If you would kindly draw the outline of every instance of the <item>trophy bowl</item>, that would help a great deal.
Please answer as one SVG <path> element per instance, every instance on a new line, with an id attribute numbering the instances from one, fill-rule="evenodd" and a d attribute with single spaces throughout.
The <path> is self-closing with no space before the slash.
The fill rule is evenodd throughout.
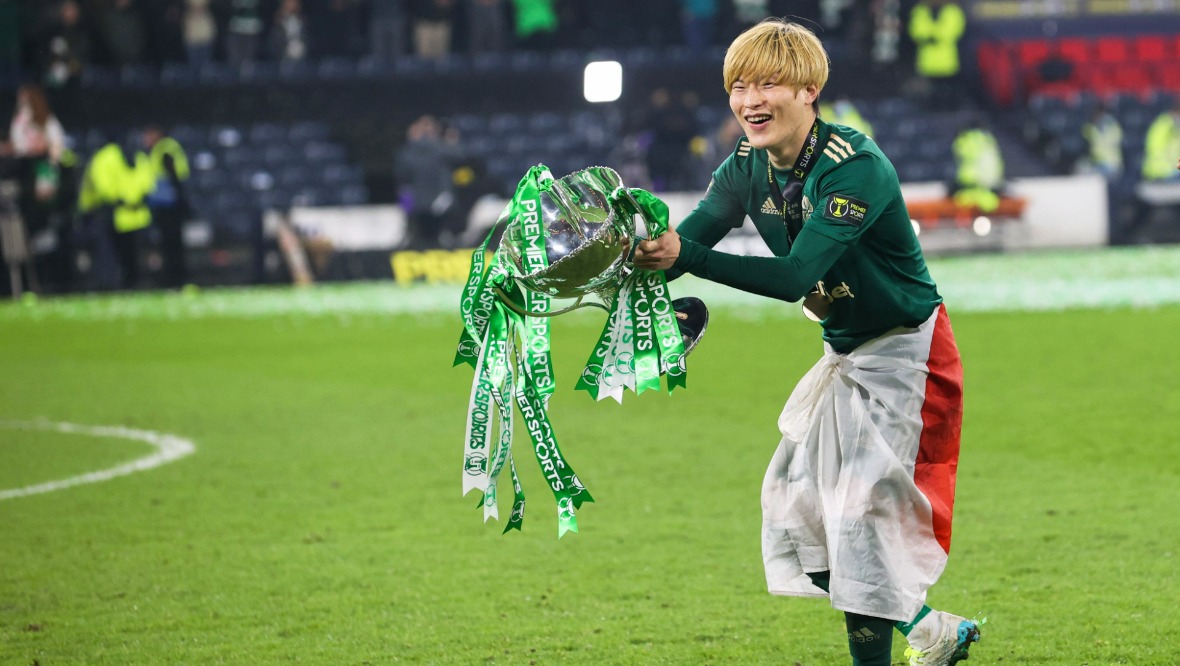
<path id="1" fill-rule="evenodd" d="M 595 166 L 578 171 L 553 181 L 548 189 L 540 193 L 540 222 L 544 227 L 547 267 L 529 272 L 524 251 L 523 229 L 518 221 L 508 224 L 499 246 L 515 270 L 517 280 L 524 288 L 556 298 L 568 299 L 614 291 L 621 279 L 627 256 L 627 243 L 635 234 L 634 220 L 631 214 L 612 204 L 607 196 L 622 186 L 618 173 L 608 167 Z"/>

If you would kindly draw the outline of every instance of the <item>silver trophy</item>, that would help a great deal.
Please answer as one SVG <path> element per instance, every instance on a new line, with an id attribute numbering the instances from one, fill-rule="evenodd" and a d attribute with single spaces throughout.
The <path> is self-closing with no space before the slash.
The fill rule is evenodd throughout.
<path id="1" fill-rule="evenodd" d="M 637 236 L 636 213 L 644 218 L 645 230 L 654 227 L 614 170 L 608 167 L 594 166 L 572 173 L 554 181 L 540 196 L 541 221 L 545 229 L 545 250 L 548 262 L 546 268 L 529 272 L 523 251 L 524 243 L 522 227 L 515 221 L 509 223 L 501 239 L 500 250 L 511 264 L 518 284 L 524 289 L 559 299 L 577 299 L 572 305 L 545 313 L 528 312 L 501 290 L 496 289 L 507 306 L 523 316 L 557 316 L 581 307 L 592 306 L 611 311 L 623 280 L 634 270 L 630 254 Z M 685 297 L 673 300 L 686 354 L 694 348 L 704 334 L 708 321 L 708 311 L 699 298 Z"/>

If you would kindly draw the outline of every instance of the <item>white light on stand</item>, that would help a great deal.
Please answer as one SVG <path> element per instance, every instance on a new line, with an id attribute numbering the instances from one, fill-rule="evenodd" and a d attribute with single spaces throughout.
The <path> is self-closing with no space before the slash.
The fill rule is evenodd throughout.
<path id="1" fill-rule="evenodd" d="M 584 98 L 589 102 L 611 102 L 620 98 L 622 90 L 622 65 L 616 61 L 596 61 L 587 64 L 584 71 Z"/>
<path id="2" fill-rule="evenodd" d="M 913 228 L 913 230 L 916 236 L 920 235 L 921 231 L 920 224 L 915 220 L 911 219 L 911 223 Z"/>
<path id="3" fill-rule="evenodd" d="M 976 235 L 981 237 L 986 236 L 989 234 L 992 228 L 992 222 L 987 216 L 978 216 L 973 222 L 973 230 Z"/>

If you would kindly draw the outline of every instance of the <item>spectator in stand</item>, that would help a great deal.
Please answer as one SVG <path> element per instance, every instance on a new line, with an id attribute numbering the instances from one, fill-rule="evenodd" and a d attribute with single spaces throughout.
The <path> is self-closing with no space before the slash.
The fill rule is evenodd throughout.
<path id="1" fill-rule="evenodd" d="M 917 48 L 916 57 L 916 73 L 927 86 L 927 100 L 932 108 L 941 109 L 957 108 L 962 101 L 961 67 L 959 45 L 966 26 L 966 16 L 959 4 L 951 0 L 920 0 L 910 13 L 909 33 Z"/>
<path id="2" fill-rule="evenodd" d="M 234 68 L 238 68 L 247 63 L 253 63 L 257 57 L 260 39 L 265 27 L 262 17 L 262 0 L 231 0 L 226 43 L 226 55 L 228 63 Z"/>
<path id="3" fill-rule="evenodd" d="M 507 23 L 506 8 L 503 0 L 468 0 L 467 11 L 469 48 L 472 53 L 487 52 L 499 52 L 505 50 L 507 43 Z"/>
<path id="4" fill-rule="evenodd" d="M 1109 181 L 1117 180 L 1123 173 L 1123 130 L 1117 119 L 1104 104 L 1098 104 L 1092 113 L 1090 119 L 1082 126 L 1082 134 L 1089 147 L 1088 155 L 1082 160 L 1081 170 L 1091 170 L 1101 174 Z"/>
<path id="5" fill-rule="evenodd" d="M 444 133 L 444 143 L 449 147 L 452 161 L 451 185 L 453 192 L 453 202 L 440 218 L 439 245 L 447 250 L 462 246 L 471 213 L 479 199 L 484 196 L 497 194 L 496 189 L 487 176 L 486 164 L 479 156 L 464 148 L 460 131 L 454 127 L 448 127 Z"/>
<path id="6" fill-rule="evenodd" d="M 16 105 L 10 126 L 8 141 L 0 146 L 0 155 L 15 158 L 17 179 L 20 185 L 18 205 L 30 237 L 47 227 L 50 214 L 58 191 L 60 162 L 65 150 L 65 134 L 61 124 L 53 113 L 43 90 L 37 85 L 25 85 L 18 89 Z"/>
<path id="7" fill-rule="evenodd" d="M 717 0 L 681 0 L 681 13 L 684 45 L 693 53 L 702 53 L 713 46 L 716 30 L 716 22 L 718 11 L 718 5 Z"/>
<path id="8" fill-rule="evenodd" d="M 370 0 L 369 34 L 371 55 L 388 62 L 395 61 L 407 54 L 408 0 Z"/>
<path id="9" fill-rule="evenodd" d="M 433 115 L 423 115 L 413 122 L 407 130 L 407 141 L 401 148 L 395 158 L 395 177 L 399 186 L 399 201 L 409 220 L 411 243 L 420 248 L 439 247 L 445 218 L 454 201 L 452 165 L 458 157 L 455 147 L 443 141 L 441 125 Z"/>
<path id="10" fill-rule="evenodd" d="M 549 50 L 555 46 L 555 39 L 559 26 L 559 22 L 554 0 L 514 0 L 515 12 L 515 26 L 514 31 L 517 47 L 527 50 Z"/>
<path id="11" fill-rule="evenodd" d="M 210 0 L 186 0 L 186 6 L 183 21 L 183 37 L 189 63 L 198 67 L 212 61 L 218 30 L 216 20 L 210 8 Z"/>
<path id="12" fill-rule="evenodd" d="M 1171 168 L 1172 161 L 1180 152 L 1180 96 L 1173 101 L 1172 107 L 1158 116 L 1149 127 L 1146 134 L 1142 172 L 1142 179 L 1148 181 L 1180 180 L 1180 172 Z"/>
<path id="13" fill-rule="evenodd" d="M 85 66 L 89 62 L 91 53 L 91 41 L 89 27 L 83 22 L 80 6 L 73 0 L 66 0 L 45 24 L 40 41 L 40 64 L 42 80 L 47 87 L 60 88 L 76 82 Z"/>
<path id="14" fill-rule="evenodd" d="M 271 52 L 274 59 L 281 61 L 296 61 L 303 60 L 307 55 L 306 22 L 300 0 L 282 0 L 275 16 L 275 20 L 270 32 Z"/>
<path id="15" fill-rule="evenodd" d="M 435 59 L 444 57 L 451 52 L 452 29 L 455 11 L 455 0 L 413 0 L 415 52 L 421 57 Z"/>
<path id="16" fill-rule="evenodd" d="M 144 17 L 136 0 L 114 0 L 113 4 L 101 18 L 101 30 L 105 46 L 114 64 L 118 66 L 137 64 L 143 61 L 146 53 L 147 33 Z"/>

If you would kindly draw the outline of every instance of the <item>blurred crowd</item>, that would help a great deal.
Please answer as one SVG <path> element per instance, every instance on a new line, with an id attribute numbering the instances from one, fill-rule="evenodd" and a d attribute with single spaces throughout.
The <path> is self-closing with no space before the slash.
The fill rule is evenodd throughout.
<path id="1" fill-rule="evenodd" d="M 0 0 L 0 83 L 35 79 L 46 86 L 65 86 L 77 80 L 86 67 L 188 62 L 198 66 L 215 61 L 237 66 L 256 61 L 375 57 L 391 60 L 410 55 L 431 59 L 449 54 L 564 48 L 683 46 L 696 52 L 728 41 L 731 36 L 768 16 L 785 15 L 816 27 L 837 57 L 847 51 L 879 64 L 895 62 L 903 42 L 905 17 L 916 2 L 912 0 L 873 0 L 867 8 L 850 0 L 601 0 L 592 3 L 575 0 Z"/>
<path id="2" fill-rule="evenodd" d="M 179 288 L 188 282 L 181 231 L 189 210 L 184 185 L 190 174 L 186 151 L 159 127 L 147 126 L 134 133 L 134 141 L 109 143 L 95 152 L 84 165 L 68 145 L 64 129 L 53 112 L 42 86 L 27 83 L 18 89 L 8 139 L 0 145 L 0 230 L 4 259 L 9 269 L 0 281 L 6 291 L 69 292 L 83 286 L 101 290 L 144 287 L 141 268 L 147 243 L 158 249 L 160 286 Z M 82 269 L 91 275 L 84 286 L 77 278 Z M 79 267 L 79 256 L 86 257 Z"/>
<path id="3" fill-rule="evenodd" d="M 189 280 L 182 230 L 192 214 L 187 149 L 158 127 L 143 127 L 81 156 L 73 153 L 68 133 L 52 110 L 53 89 L 77 82 L 86 67 L 188 62 L 195 66 L 339 57 L 391 59 L 511 50 L 582 49 L 595 46 L 710 47 L 769 15 L 789 15 L 816 26 L 833 55 L 866 63 L 865 75 L 888 78 L 924 111 L 943 111 L 964 123 L 935 156 L 921 150 L 909 156 L 911 164 L 946 160 L 953 170 L 911 177 L 916 180 L 945 179 L 952 198 L 985 211 L 996 206 L 1005 189 L 1005 157 L 985 114 L 973 112 L 973 86 L 964 80 L 960 44 L 966 29 L 966 14 L 954 0 L 875 0 L 867 5 L 849 0 L 648 0 L 644 2 L 551 0 L 0 0 L 0 82 L 18 90 L 6 140 L 0 146 L 0 229 L 7 271 L 0 271 L 0 294 L 22 281 L 35 291 L 184 286 Z M 469 214 L 481 196 L 511 194 L 490 163 L 514 143 L 489 142 L 490 126 L 462 127 L 455 120 L 426 113 L 409 123 L 388 164 L 397 200 L 409 217 L 412 248 L 463 247 Z M 599 129 L 595 144 L 610 149 L 601 156 L 628 184 L 658 192 L 701 190 L 742 134 L 737 122 L 729 113 L 710 114 L 692 88 L 670 85 L 646 90 L 646 101 L 617 110 L 618 122 Z M 1180 178 L 1174 165 L 1180 152 L 1180 101 L 1151 123 L 1143 163 L 1123 166 L 1126 138 L 1110 108 L 1100 107 L 1082 130 L 1090 148 L 1081 167 L 1115 179 L 1126 169 L 1148 181 Z M 898 147 L 898 129 L 891 120 L 874 129 L 850 98 L 835 93 L 822 99 L 821 115 L 828 121 L 850 126 Z M 594 129 L 573 116 L 534 135 L 558 142 L 544 147 L 547 161 L 572 154 L 562 135 Z M 253 211 L 272 206 L 258 201 L 245 207 Z M 509 133 L 529 134 L 520 126 Z"/>

